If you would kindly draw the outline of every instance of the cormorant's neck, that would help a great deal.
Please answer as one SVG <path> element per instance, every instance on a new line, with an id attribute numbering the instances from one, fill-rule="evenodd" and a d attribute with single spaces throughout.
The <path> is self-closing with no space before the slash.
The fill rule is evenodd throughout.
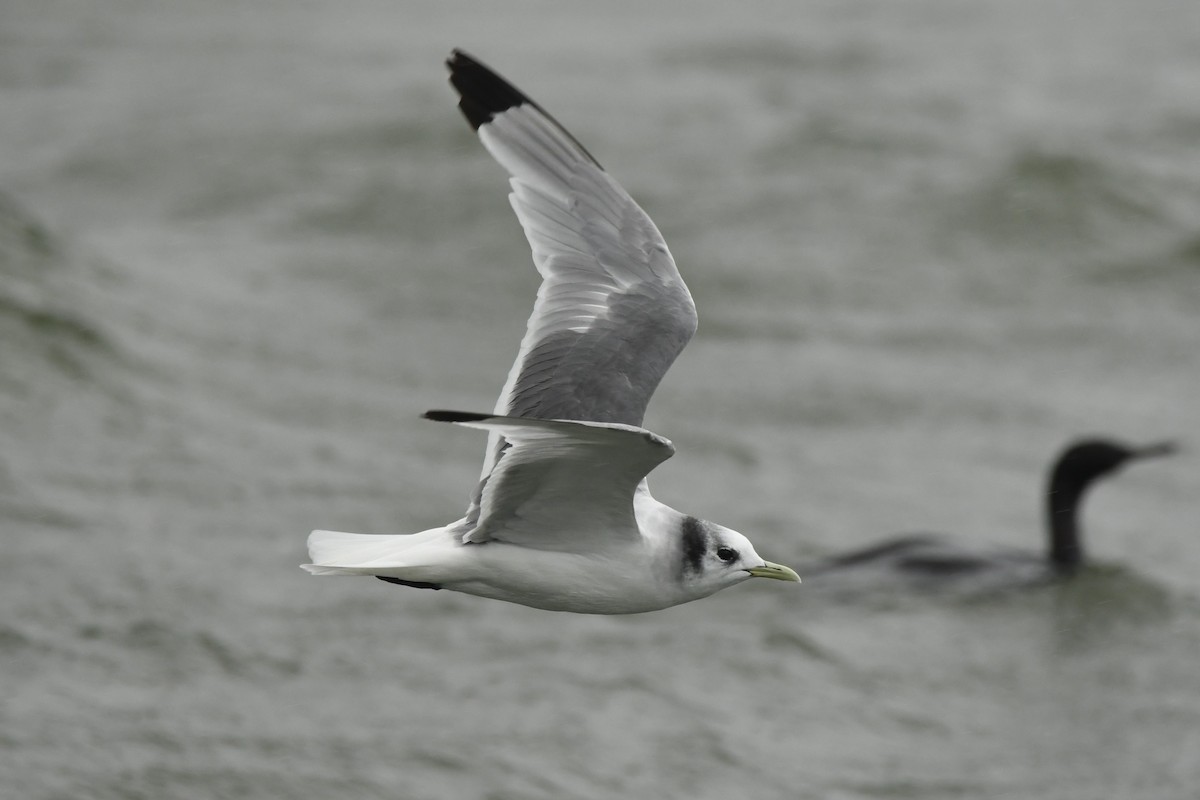
<path id="1" fill-rule="evenodd" d="M 1078 515 L 1082 497 L 1087 487 L 1087 482 L 1070 481 L 1057 474 L 1052 479 L 1047 498 L 1049 545 L 1049 561 L 1056 570 L 1062 573 L 1070 572 L 1078 568 L 1085 560 Z"/>

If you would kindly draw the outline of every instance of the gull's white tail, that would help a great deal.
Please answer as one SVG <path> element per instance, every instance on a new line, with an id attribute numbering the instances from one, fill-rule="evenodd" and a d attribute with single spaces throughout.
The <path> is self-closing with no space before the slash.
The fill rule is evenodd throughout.
<path id="1" fill-rule="evenodd" d="M 307 541 L 311 563 L 300 565 L 305 570 L 314 575 L 396 575 L 424 565 L 428 559 L 422 558 L 427 547 L 443 539 L 446 534 L 444 528 L 437 528 L 410 535 L 362 534 L 321 530 L 313 530 Z"/>
<path id="2" fill-rule="evenodd" d="M 388 550 L 393 549 L 396 537 L 387 535 L 374 535 L 322 530 L 313 530 L 307 540 L 309 556 L 313 563 L 301 565 L 307 572 L 318 575 L 360 575 L 371 574 L 365 567 L 386 555 Z"/>

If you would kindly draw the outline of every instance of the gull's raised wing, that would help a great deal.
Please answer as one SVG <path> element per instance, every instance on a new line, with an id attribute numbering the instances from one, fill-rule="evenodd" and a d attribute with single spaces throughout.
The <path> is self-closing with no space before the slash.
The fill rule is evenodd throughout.
<path id="1" fill-rule="evenodd" d="M 638 529 L 633 510 L 633 496 L 644 476 L 675 452 L 671 442 L 645 429 L 616 423 L 557 421 L 450 411 L 429 411 L 423 416 L 436 421 L 451 422 L 501 435 L 507 443 L 505 452 L 482 485 L 477 522 L 463 530 L 464 543 L 482 543 L 494 540 L 542 550 L 595 552 L 605 544 L 592 536 L 636 537 Z"/>
<path id="2" fill-rule="evenodd" d="M 447 63 L 460 108 L 489 152 L 511 174 L 511 203 L 531 245 L 534 262 L 543 279 L 520 349 L 494 411 L 500 415 L 619 423 L 640 427 L 651 394 L 696 329 L 696 308 L 656 225 L 569 132 L 524 94 L 469 55 L 455 49 Z M 486 477 L 502 443 L 495 440 L 483 473 Z"/>

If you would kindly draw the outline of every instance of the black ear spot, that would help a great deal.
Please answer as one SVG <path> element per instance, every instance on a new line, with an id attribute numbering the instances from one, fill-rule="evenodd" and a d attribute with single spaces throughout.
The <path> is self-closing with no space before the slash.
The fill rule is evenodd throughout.
<path id="1" fill-rule="evenodd" d="M 684 574 L 696 574 L 701 571 L 707 547 L 706 538 L 702 523 L 694 517 L 686 517 L 683 521 L 681 530 L 682 538 L 683 570 Z"/>
<path id="2" fill-rule="evenodd" d="M 738 556 L 738 552 L 733 548 L 726 546 L 722 546 L 717 549 L 716 554 L 718 558 L 725 563 L 731 563 L 737 560 Z"/>

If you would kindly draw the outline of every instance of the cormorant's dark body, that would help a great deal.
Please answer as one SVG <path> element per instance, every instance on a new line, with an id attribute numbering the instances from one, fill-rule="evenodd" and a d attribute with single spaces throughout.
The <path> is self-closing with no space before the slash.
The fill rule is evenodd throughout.
<path id="1" fill-rule="evenodd" d="M 836 575 L 855 575 L 861 579 L 886 581 L 888 577 L 928 588 L 951 585 L 982 589 L 1039 582 L 1073 574 L 1085 561 L 1079 517 L 1081 503 L 1090 485 L 1132 460 L 1170 454 L 1176 450 L 1170 442 L 1141 447 L 1132 447 L 1107 440 L 1089 439 L 1073 443 L 1062 452 L 1051 469 L 1046 494 L 1048 544 L 1044 553 L 1005 548 L 970 549 L 946 536 L 935 534 L 915 534 L 898 537 L 855 551 L 829 557 L 798 571 L 815 586 Z"/>

